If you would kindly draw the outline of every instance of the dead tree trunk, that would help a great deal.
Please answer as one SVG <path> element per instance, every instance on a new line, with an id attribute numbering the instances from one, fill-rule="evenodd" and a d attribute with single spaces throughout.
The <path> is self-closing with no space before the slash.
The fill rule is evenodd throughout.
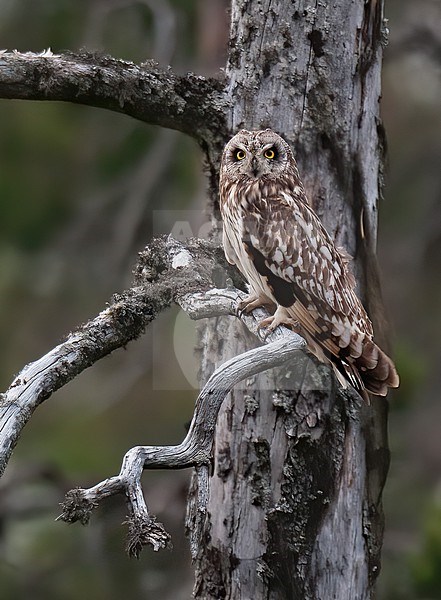
<path id="1" fill-rule="evenodd" d="M 129 551 L 136 556 L 146 542 L 158 549 L 168 544 L 168 536 L 148 511 L 140 486 L 141 469 L 198 467 L 190 495 L 188 522 L 196 568 L 195 597 L 204 599 L 365 600 L 373 598 L 382 538 L 381 492 L 388 465 L 385 401 L 373 399 L 367 408 L 350 393 L 339 392 L 329 370 L 306 356 L 264 375 L 255 374 L 299 355 L 302 340 L 275 341 L 272 346 L 241 354 L 257 343 L 254 326 L 250 317 L 237 318 L 238 290 L 216 290 L 212 263 L 221 261 L 212 248 L 198 243 L 187 246 L 155 240 L 143 255 L 135 287 L 115 299 L 108 308 L 40 360 L 25 367 L 0 400 L 0 473 L 4 468 L 23 427 L 37 406 L 68 381 L 101 357 L 133 339 L 166 306 L 175 301 L 200 317 L 217 316 L 200 332 L 201 380 L 210 382 L 202 389 L 188 437 L 176 447 L 136 447 L 127 453 L 120 473 L 87 490 L 76 489 L 69 495 L 61 518 L 86 522 L 99 500 L 116 493 L 125 493 L 131 511 Z M 217 228 L 217 174 L 222 144 L 240 128 L 273 128 L 292 144 L 311 203 L 333 237 L 353 255 L 360 293 L 374 323 L 378 340 L 383 329 L 381 300 L 375 256 L 377 205 L 381 194 L 382 128 L 379 117 L 380 75 L 383 35 L 382 0 L 319 2 L 315 0 L 232 0 L 228 62 L 224 82 L 191 75 L 177 76 L 150 63 L 140 65 L 87 54 L 37 54 L 0 51 L 0 98 L 62 100 L 93 105 L 128 114 L 143 121 L 177 129 L 194 136 L 205 150 L 211 185 L 212 220 Z M 209 486 L 207 474 L 217 411 L 232 383 L 249 377 L 229 395 L 218 418 Z"/>
<path id="2" fill-rule="evenodd" d="M 265 598 L 291 600 L 372 599 L 378 573 L 383 524 L 381 492 L 388 465 L 385 400 L 373 400 L 371 407 L 355 406 L 337 392 L 327 369 L 312 367 L 307 358 L 302 373 L 274 372 L 255 376 L 228 396 L 218 420 L 207 517 L 197 534 L 199 541 L 196 562 L 195 597 L 207 599 Z M 227 136 L 241 129 L 273 128 L 291 143 L 311 202 L 332 236 L 354 256 L 354 267 L 360 291 L 379 335 L 382 326 L 381 304 L 375 255 L 378 201 L 381 194 L 383 135 L 379 110 L 383 26 L 382 1 L 366 1 L 321 3 L 305 0 L 266 0 L 256 3 L 233 0 L 226 86 L 230 108 L 227 115 Z M 241 324 L 223 317 L 201 333 L 202 380 L 206 380 L 215 367 L 253 344 Z M 189 504 L 188 527 L 196 527 L 194 501 Z M 216 209 L 217 195 L 213 189 L 213 202 Z M 191 493 L 197 495 L 196 482 Z"/>

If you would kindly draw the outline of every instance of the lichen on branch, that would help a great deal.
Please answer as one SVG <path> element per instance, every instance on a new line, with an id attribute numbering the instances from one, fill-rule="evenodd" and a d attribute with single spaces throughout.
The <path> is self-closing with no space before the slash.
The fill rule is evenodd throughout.
<path id="1" fill-rule="evenodd" d="M 0 99 L 15 99 L 64 101 L 104 108 L 128 115 L 144 122 L 174 129 L 187 133 L 201 142 L 213 142 L 224 135 L 226 106 L 225 95 L 222 82 L 218 79 L 199 76 L 192 73 L 177 75 L 169 68 L 164 70 L 152 60 L 139 65 L 105 55 L 87 52 L 55 54 L 48 49 L 40 53 L 11 51 L 0 51 Z"/>

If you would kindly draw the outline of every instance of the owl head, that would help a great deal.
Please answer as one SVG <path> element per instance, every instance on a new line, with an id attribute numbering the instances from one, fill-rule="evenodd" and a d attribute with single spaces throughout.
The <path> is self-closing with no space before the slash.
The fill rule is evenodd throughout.
<path id="1" fill-rule="evenodd" d="M 240 179 L 249 178 L 255 180 L 263 178 L 267 180 L 279 179 L 281 175 L 286 173 L 294 168 L 296 171 L 296 164 L 289 146 L 280 136 L 270 129 L 255 131 L 240 130 L 226 145 L 222 156 L 221 167 L 221 175 L 230 179 Z"/>

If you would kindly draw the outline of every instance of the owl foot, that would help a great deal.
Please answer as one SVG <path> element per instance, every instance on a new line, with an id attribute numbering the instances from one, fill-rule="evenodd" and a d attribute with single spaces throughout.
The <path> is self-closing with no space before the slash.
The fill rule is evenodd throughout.
<path id="1" fill-rule="evenodd" d="M 253 293 L 246 297 L 238 304 L 239 314 L 240 315 L 243 313 L 247 314 L 256 308 L 264 307 L 270 310 L 275 308 L 275 304 L 266 296 L 262 294 L 258 295 Z"/>
<path id="2" fill-rule="evenodd" d="M 264 319 L 258 324 L 258 329 L 267 328 L 267 335 L 280 325 L 283 325 L 293 330 L 297 330 L 299 326 L 299 322 L 295 319 L 293 319 L 285 307 L 278 306 L 274 315 Z"/>

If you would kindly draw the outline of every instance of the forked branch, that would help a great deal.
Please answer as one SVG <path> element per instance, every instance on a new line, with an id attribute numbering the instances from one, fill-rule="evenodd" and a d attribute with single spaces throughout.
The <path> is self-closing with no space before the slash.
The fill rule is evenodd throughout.
<path id="1" fill-rule="evenodd" d="M 183 295 L 207 290 L 213 287 L 212 274 L 217 269 L 221 253 L 206 243 L 197 240 L 185 247 L 172 239 L 159 238 L 153 241 L 140 256 L 136 286 L 113 298 L 111 304 L 94 319 L 67 336 L 66 340 L 39 359 L 23 368 L 6 392 L 0 395 L 0 475 L 2 474 L 22 429 L 38 406 L 55 392 L 85 369 L 116 349 L 124 346 L 141 335 L 145 328 L 161 312 Z M 180 262 L 179 255 L 185 252 L 188 256 L 187 264 Z"/>
<path id="2" fill-rule="evenodd" d="M 213 288 L 213 281 L 227 264 L 222 265 L 222 255 L 217 248 L 197 239 L 185 245 L 169 237 L 154 240 L 140 256 L 136 279 L 137 286 L 114 298 L 112 304 L 94 319 L 69 336 L 65 341 L 40 359 L 24 367 L 0 401 L 0 467 L 3 472 L 13 448 L 24 426 L 37 406 L 68 381 L 96 361 L 140 335 L 146 326 L 165 308 L 174 302 L 180 305 L 193 320 L 224 315 L 232 315 L 240 318 L 248 329 L 263 340 L 263 333 L 258 328 L 258 321 L 267 314 L 260 308 L 248 315 L 238 309 L 243 293 L 236 288 L 220 289 Z M 178 469 L 195 466 L 200 480 L 199 511 L 203 514 L 208 491 L 208 472 L 217 416 L 223 400 L 234 385 L 246 378 L 292 359 L 294 354 L 305 346 L 304 339 L 282 327 L 266 336 L 267 345 L 253 349 L 228 361 L 214 372 L 197 399 L 193 418 L 187 437 L 177 446 L 140 446 L 132 449 L 125 455 L 119 475 L 106 480 L 89 489 L 74 489 L 67 494 L 60 519 L 70 522 L 79 521 L 86 524 L 94 507 L 105 497 L 121 493 L 126 495 L 130 510 L 129 523 L 128 552 L 137 557 L 145 544 L 150 544 L 156 550 L 169 545 L 169 537 L 161 525 L 149 512 L 144 499 L 140 482 L 142 471 L 147 468 Z"/>
<path id="3" fill-rule="evenodd" d="M 63 505 L 63 511 L 59 518 L 67 522 L 87 522 L 91 512 L 103 498 L 123 492 L 127 498 L 130 515 L 128 519 L 129 527 L 127 548 L 130 555 L 138 556 L 143 546 L 149 543 L 155 551 L 168 546 L 171 540 L 163 527 L 149 511 L 143 495 L 140 481 L 143 469 L 178 469 L 196 467 L 201 489 L 206 491 L 199 496 L 198 512 L 204 514 L 206 500 L 208 496 L 208 471 L 212 456 L 212 450 L 217 416 L 224 399 L 234 386 L 243 380 L 272 367 L 280 366 L 289 361 L 295 364 L 295 357 L 305 346 L 304 340 L 295 333 L 283 329 L 271 335 L 281 338 L 266 345 L 248 351 L 226 362 L 214 372 L 198 396 L 192 421 L 187 435 L 181 444 L 174 446 L 140 446 L 130 449 L 125 455 L 119 475 L 109 478 L 88 489 L 76 489 L 69 492 Z M 234 291 L 212 290 L 207 295 L 207 303 L 203 299 L 202 294 L 185 296 L 185 306 L 193 305 L 191 312 L 192 318 L 203 318 L 209 315 L 231 314 L 234 304 L 236 312 L 241 295 Z"/>

